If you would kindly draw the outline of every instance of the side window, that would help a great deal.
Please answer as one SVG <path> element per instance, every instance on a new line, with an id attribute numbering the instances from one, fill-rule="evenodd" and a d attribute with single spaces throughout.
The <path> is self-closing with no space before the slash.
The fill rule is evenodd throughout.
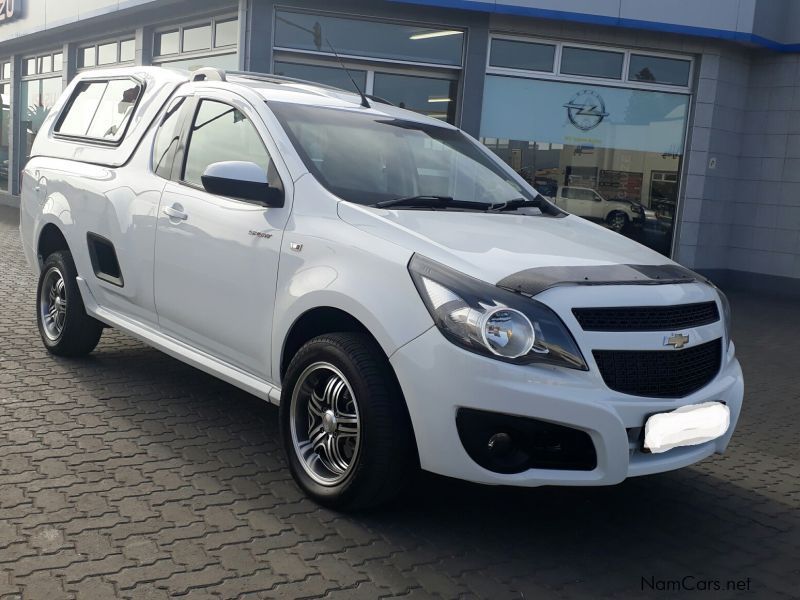
<path id="1" fill-rule="evenodd" d="M 184 169 L 183 180 L 193 185 L 202 186 L 201 177 L 210 164 L 225 161 L 245 161 L 252 162 L 262 167 L 267 174 L 271 186 L 280 187 L 281 183 L 260 135 L 250 120 L 239 110 L 225 103 L 209 100 L 202 100 L 197 111 L 191 131 Z"/>
<path id="2" fill-rule="evenodd" d="M 119 142 L 123 137 L 142 91 L 142 85 L 130 79 L 118 79 L 106 81 L 92 81 L 82 82 L 77 86 L 69 103 L 56 128 L 56 133 L 112 142 Z"/>
<path id="3" fill-rule="evenodd" d="M 70 104 L 56 131 L 61 134 L 79 136 L 85 136 L 93 118 L 98 105 L 105 91 L 107 83 L 103 82 L 82 82 L 77 86 Z"/>
<path id="4" fill-rule="evenodd" d="M 158 176 L 169 179 L 171 174 L 173 160 L 180 138 L 180 128 L 182 113 L 181 108 L 185 102 L 185 97 L 173 99 L 162 119 L 154 143 L 152 160 L 153 170 Z"/>
<path id="5" fill-rule="evenodd" d="M 104 94 L 98 106 L 88 132 L 88 138 L 120 140 L 130 119 L 140 92 L 141 88 L 129 80 L 113 80 L 108 83 Z"/>

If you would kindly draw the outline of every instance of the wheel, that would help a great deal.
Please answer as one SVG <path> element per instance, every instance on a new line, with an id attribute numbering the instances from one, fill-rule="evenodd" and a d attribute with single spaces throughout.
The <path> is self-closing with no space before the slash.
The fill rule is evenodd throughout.
<path id="1" fill-rule="evenodd" d="M 94 350 L 101 336 L 103 327 L 101 323 L 87 315 L 76 281 L 77 274 L 70 251 L 58 251 L 47 257 L 40 275 L 37 292 L 37 321 L 40 334 L 46 348 L 51 354 L 67 357 L 83 356 Z"/>
<path id="2" fill-rule="evenodd" d="M 618 211 L 614 211 L 608 215 L 607 220 L 610 229 L 617 232 L 622 232 L 626 227 L 628 223 L 628 218 L 626 214 L 622 212 Z"/>
<path id="3" fill-rule="evenodd" d="M 292 475 L 303 490 L 320 504 L 341 509 L 369 508 L 387 502 L 397 494 L 414 470 L 415 447 L 410 422 L 398 384 L 382 351 L 370 337 L 361 333 L 336 333 L 317 337 L 305 344 L 293 358 L 287 370 L 280 408 L 280 421 L 283 444 Z"/>

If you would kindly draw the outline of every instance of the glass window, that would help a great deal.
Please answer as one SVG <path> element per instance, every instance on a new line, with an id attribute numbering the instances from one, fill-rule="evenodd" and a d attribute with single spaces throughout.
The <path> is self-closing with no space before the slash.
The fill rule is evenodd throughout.
<path id="1" fill-rule="evenodd" d="M 691 61 L 653 56 L 632 54 L 630 59 L 629 80 L 680 86 L 688 86 Z"/>
<path id="2" fill-rule="evenodd" d="M 307 14 L 278 11 L 276 18 L 275 46 L 332 54 L 331 43 L 340 55 L 366 56 L 398 60 L 448 65 L 460 65 L 462 61 L 463 31 L 425 28 L 416 26 Z"/>
<path id="3" fill-rule="evenodd" d="M 117 141 L 121 139 L 126 129 L 141 91 L 141 87 L 136 83 L 127 79 L 109 81 L 87 133 L 87 137 Z"/>
<path id="4" fill-rule="evenodd" d="M 38 58 L 38 72 L 43 74 L 52 72 L 52 55 L 49 55 Z"/>
<path id="5" fill-rule="evenodd" d="M 186 98 L 176 98 L 170 105 L 163 117 L 156 136 L 153 151 L 153 169 L 156 174 L 165 178 L 170 178 L 174 154 L 180 139 L 181 108 Z"/>
<path id="6" fill-rule="evenodd" d="M 59 134 L 84 136 L 87 132 L 107 86 L 107 82 L 82 82 L 76 88 L 68 108 L 56 130 Z"/>
<path id="7" fill-rule="evenodd" d="M 552 72 L 554 68 L 555 46 L 553 45 L 500 39 L 493 39 L 491 47 L 490 66 L 548 72 Z"/>
<path id="8" fill-rule="evenodd" d="M 238 58 L 237 54 L 228 54 L 222 55 L 172 60 L 159 62 L 159 66 L 167 67 L 175 69 L 182 69 L 192 71 L 202 67 L 212 67 L 229 70 L 234 70 L 238 69 Z"/>
<path id="9" fill-rule="evenodd" d="M 11 111 L 10 96 L 10 83 L 0 84 L 0 190 L 7 191 L 9 184 L 9 166 L 10 148 L 9 144 L 10 138 Z"/>
<path id="10" fill-rule="evenodd" d="M 563 209 L 622 233 L 666 255 L 670 252 L 682 161 L 689 96 L 684 94 L 489 75 L 485 85 L 480 136 L 483 142 L 543 195 L 553 198 Z"/>
<path id="11" fill-rule="evenodd" d="M 395 105 L 451 123 L 455 123 L 455 113 L 457 89 L 457 82 L 452 80 L 406 75 L 382 73 L 377 72 L 374 78 L 374 95 L 387 100 Z"/>
<path id="12" fill-rule="evenodd" d="M 50 111 L 61 94 L 62 88 L 62 78 L 60 77 L 33 80 L 21 82 L 20 106 L 24 107 L 21 116 L 21 126 L 24 137 L 24 157 L 23 164 L 27 162 L 34 139 Z"/>
<path id="13" fill-rule="evenodd" d="M 131 62 L 135 60 L 135 40 L 131 39 L 120 42 L 120 62 Z"/>
<path id="14" fill-rule="evenodd" d="M 183 179 L 187 182 L 198 186 L 202 185 L 201 176 L 210 164 L 225 161 L 244 161 L 253 162 L 263 168 L 265 173 L 269 172 L 270 160 L 260 135 L 248 118 L 237 109 L 229 105 L 215 101 L 203 100 L 196 114 L 190 137 Z"/>
<path id="15" fill-rule="evenodd" d="M 96 64 L 96 49 L 94 46 L 78 49 L 78 64 L 79 68 L 83 68 L 94 67 Z"/>
<path id="16" fill-rule="evenodd" d="M 31 58 L 26 60 L 25 59 L 25 63 L 24 75 L 33 75 L 37 74 L 37 58 Z"/>
<path id="17" fill-rule="evenodd" d="M 339 66 L 330 66 L 310 65 L 276 61 L 274 65 L 274 74 L 289 77 L 310 81 L 350 91 L 357 92 L 346 72 Z M 351 75 L 362 91 L 366 89 L 366 70 L 349 69 Z"/>
<path id="18" fill-rule="evenodd" d="M 6 80 L 11 78 L 11 66 L 10 62 L 4 62 L 2 65 L 2 72 L 0 76 L 0 78 L 5 79 L 7 79 Z"/>
<path id="19" fill-rule="evenodd" d="M 571 47 L 564 47 L 562 51 L 561 68 L 561 73 L 565 74 L 616 79 L 620 79 L 622 75 L 623 53 Z"/>
<path id="20" fill-rule="evenodd" d="M 183 32 L 183 52 L 211 49 L 211 25 L 196 26 L 198 27 L 185 28 Z"/>
<path id="21" fill-rule="evenodd" d="M 105 44 L 98 46 L 98 65 L 112 64 L 118 62 L 117 49 L 117 42 Z"/>
<path id="22" fill-rule="evenodd" d="M 292 103 L 270 102 L 269 106 L 276 115 L 308 169 L 330 191 L 343 199 L 362 204 L 370 204 L 411 195 L 442 195 L 469 202 L 494 203 L 512 200 L 521 197 L 533 199 L 533 195 L 519 185 L 464 134 L 457 130 L 350 110 L 313 107 Z"/>
<path id="23" fill-rule="evenodd" d="M 61 71 L 63 68 L 63 53 L 60 52 L 53 55 L 53 71 Z"/>
<path id="24" fill-rule="evenodd" d="M 155 34 L 154 54 L 158 56 L 178 53 L 180 49 L 180 38 L 178 30 L 174 31 L 166 32 Z"/>
<path id="25" fill-rule="evenodd" d="M 237 45 L 238 41 L 238 20 L 234 19 L 233 20 L 221 21 L 217 21 L 215 25 L 215 47 L 220 47 Z"/>
<path id="26" fill-rule="evenodd" d="M 593 190 L 588 188 L 568 187 L 564 187 L 560 195 L 564 198 L 577 200 L 590 201 L 595 201 L 597 198 Z"/>

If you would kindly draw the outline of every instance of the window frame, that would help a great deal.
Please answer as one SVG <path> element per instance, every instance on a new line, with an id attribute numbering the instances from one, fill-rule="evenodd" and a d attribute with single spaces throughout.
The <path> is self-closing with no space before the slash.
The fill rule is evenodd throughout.
<path id="1" fill-rule="evenodd" d="M 528 36 L 498 31 L 489 34 L 485 71 L 487 75 L 500 75 L 531 79 L 538 79 L 626 88 L 688 94 L 692 93 L 696 64 L 694 55 L 655 51 L 637 48 L 598 44 L 589 44 L 539 36 Z M 555 45 L 554 67 L 552 71 L 537 71 L 515 68 L 492 66 L 491 61 L 492 42 L 496 39 L 550 45 Z M 561 72 L 562 56 L 564 47 L 622 53 L 623 57 L 621 79 L 613 79 L 597 76 L 571 75 Z M 630 78 L 630 59 L 633 54 L 640 56 L 650 56 L 658 58 L 681 60 L 689 63 L 689 74 L 686 86 L 653 82 L 645 82 Z"/>
<path id="2" fill-rule="evenodd" d="M 440 22 L 424 22 L 392 18 L 381 18 L 373 16 L 343 12 L 335 12 L 328 10 L 304 10 L 299 7 L 283 5 L 276 5 L 272 15 L 272 39 L 275 39 L 278 11 L 315 16 L 329 17 L 362 22 L 406 26 L 422 26 L 432 30 L 458 30 L 463 32 L 461 55 L 458 65 L 378 57 L 371 55 L 352 55 L 345 52 L 338 52 L 339 57 L 344 60 L 377 63 L 383 63 L 425 68 L 455 71 L 459 73 L 463 70 L 466 60 L 468 30 L 462 26 L 455 26 Z M 299 56 L 322 57 L 337 60 L 336 56 L 333 52 L 310 50 L 273 45 L 273 54 L 277 52 Z"/>
<path id="3" fill-rule="evenodd" d="M 151 60 L 153 66 L 159 66 L 163 63 L 186 58 L 233 55 L 240 56 L 240 49 L 238 41 L 234 44 L 222 46 L 217 46 L 217 22 L 222 23 L 239 20 L 238 13 L 224 13 L 215 16 L 192 20 L 187 22 L 178 24 L 174 23 L 165 25 L 153 30 L 151 40 L 153 50 Z M 211 28 L 211 48 L 184 52 L 184 30 L 196 28 L 208 24 Z M 167 54 L 155 54 L 157 36 L 174 31 L 178 32 L 178 52 Z"/>
<path id="4" fill-rule="evenodd" d="M 135 50 L 133 60 L 121 61 L 121 44 L 124 42 L 135 41 L 135 37 L 131 34 L 119 37 L 99 40 L 86 43 L 78 43 L 75 55 L 75 67 L 78 72 L 82 72 L 88 70 L 102 68 L 111 68 L 117 65 L 131 65 L 135 63 Z M 116 58 L 114 62 L 101 64 L 98 62 L 99 54 L 99 47 L 104 45 L 115 44 L 116 48 Z M 82 51 L 92 48 L 95 62 L 92 66 L 80 65 Z"/>
<path id="5" fill-rule="evenodd" d="M 155 121 L 156 125 L 155 129 L 155 133 L 150 151 L 150 172 L 160 179 L 179 182 L 175 176 L 175 164 L 179 156 L 182 156 L 183 150 L 186 140 L 187 121 L 189 121 L 189 115 L 193 114 L 196 108 L 196 96 L 184 93 L 185 94 L 171 96 L 166 103 L 162 111 L 160 111 Z M 177 129 L 177 134 L 178 144 L 172 152 L 172 156 L 166 177 L 157 173 L 154 161 L 155 157 L 155 146 L 167 112 L 176 101 L 181 103 L 179 110 Z"/>
<path id="6" fill-rule="evenodd" d="M 190 98 L 188 105 L 183 108 L 185 112 L 182 119 L 182 129 L 179 146 L 173 161 L 171 180 L 178 184 L 204 193 L 209 194 L 202 184 L 198 184 L 185 180 L 185 173 L 191 147 L 192 138 L 194 133 L 193 129 L 203 101 L 207 101 L 225 105 L 234 110 L 239 110 L 250 123 L 258 138 L 270 163 L 275 164 L 275 160 L 258 128 L 250 111 L 230 100 L 220 98 L 213 95 L 197 94 Z M 221 196 L 229 200 L 248 205 L 253 205 L 252 202 L 227 196 Z M 280 186 L 283 187 L 282 176 Z"/>
<path id="7" fill-rule="evenodd" d="M 58 130 L 62 125 L 77 98 L 77 84 L 72 90 L 71 95 L 59 114 L 52 129 L 52 134 L 54 138 L 64 141 L 87 143 L 107 147 L 118 147 L 124 142 L 133 119 L 146 92 L 146 86 L 145 82 L 133 76 L 113 76 L 109 77 L 91 77 L 80 80 L 80 84 L 104 83 L 108 84 L 112 81 L 127 80 L 133 82 L 140 88 L 140 92 L 132 108 L 131 118 L 127 119 L 123 132 L 116 140 L 111 140 L 84 135 L 66 134 L 60 133 Z"/>
<path id="8" fill-rule="evenodd" d="M 45 52 L 38 52 L 23 56 L 20 62 L 22 74 L 19 80 L 28 80 L 45 79 L 63 76 L 64 64 L 63 48 L 59 48 Z M 51 70 L 46 72 L 40 72 L 39 65 L 44 57 L 50 57 Z M 61 55 L 61 60 L 62 68 L 59 70 L 53 70 L 56 55 Z M 34 73 L 27 72 L 27 63 L 33 59 L 35 66 Z"/>

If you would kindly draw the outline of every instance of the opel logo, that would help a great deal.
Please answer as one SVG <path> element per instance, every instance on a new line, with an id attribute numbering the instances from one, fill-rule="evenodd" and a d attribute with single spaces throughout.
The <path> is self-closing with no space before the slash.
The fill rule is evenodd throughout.
<path id="1" fill-rule="evenodd" d="M 672 346 L 676 349 L 680 349 L 689 343 L 689 336 L 684 334 L 678 333 L 664 338 L 663 346 Z"/>
<path id="2" fill-rule="evenodd" d="M 567 109 L 567 115 L 571 123 L 577 128 L 583 131 L 589 131 L 600 125 L 609 114 L 606 110 L 605 103 L 601 96 L 592 90 L 584 89 L 573 96 L 571 100 L 563 106 Z"/>

